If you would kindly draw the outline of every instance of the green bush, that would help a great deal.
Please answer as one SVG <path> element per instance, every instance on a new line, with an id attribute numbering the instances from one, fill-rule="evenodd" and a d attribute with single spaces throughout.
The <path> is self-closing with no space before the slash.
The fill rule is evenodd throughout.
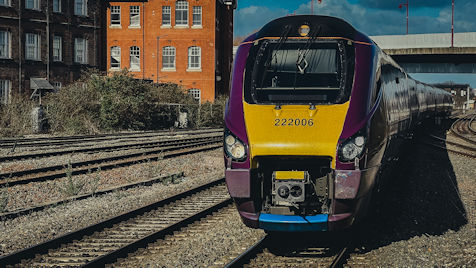
<path id="1" fill-rule="evenodd" d="M 128 71 L 124 70 L 119 72 L 115 72 L 110 76 L 105 76 L 95 71 L 85 72 L 79 81 L 62 89 L 56 94 L 50 94 L 46 99 L 48 116 L 50 120 L 51 129 L 56 132 L 71 133 L 96 133 L 102 131 L 133 130 L 150 130 L 173 126 L 176 119 L 176 108 L 162 103 L 192 103 L 193 99 L 181 89 L 178 85 L 169 83 L 161 84 L 156 84 L 143 80 L 135 79 Z"/>
<path id="2" fill-rule="evenodd" d="M 6 105 L 0 105 L 0 136 L 10 137 L 11 136 L 18 136 L 32 133 L 32 118 L 31 114 L 33 106 L 33 102 L 26 96 L 17 94 L 13 94 L 10 103 Z"/>

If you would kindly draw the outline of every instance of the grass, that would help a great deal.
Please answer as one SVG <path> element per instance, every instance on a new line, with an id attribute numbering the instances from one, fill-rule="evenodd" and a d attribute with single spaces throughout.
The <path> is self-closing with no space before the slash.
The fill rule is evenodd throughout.
<path id="1" fill-rule="evenodd" d="M 69 197 L 70 196 L 75 196 L 79 194 L 84 187 L 86 182 L 84 181 L 78 180 L 74 180 L 72 174 L 72 167 L 71 163 L 68 163 L 68 165 L 66 169 L 67 181 L 62 184 L 59 188 L 60 192 L 65 196 Z"/>

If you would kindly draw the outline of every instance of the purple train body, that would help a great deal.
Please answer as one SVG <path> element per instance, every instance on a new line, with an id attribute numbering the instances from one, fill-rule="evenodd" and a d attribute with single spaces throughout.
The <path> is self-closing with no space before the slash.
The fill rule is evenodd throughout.
<path id="1" fill-rule="evenodd" d="M 249 37 L 240 46 L 235 57 L 230 97 L 225 114 L 226 127 L 224 144 L 227 187 L 246 226 L 273 231 L 323 231 L 343 229 L 362 219 L 368 209 L 372 195 L 383 183 L 386 164 L 384 159 L 393 159 L 398 153 L 398 148 L 415 127 L 425 120 L 450 115 L 452 107 L 451 94 L 412 79 L 367 36 L 359 32 L 346 22 L 337 18 L 322 16 L 291 16 L 274 20 Z"/>

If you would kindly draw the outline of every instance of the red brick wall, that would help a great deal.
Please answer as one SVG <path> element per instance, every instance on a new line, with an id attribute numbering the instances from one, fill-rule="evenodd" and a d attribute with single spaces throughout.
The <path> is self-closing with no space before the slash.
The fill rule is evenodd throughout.
<path id="1" fill-rule="evenodd" d="M 107 18 L 107 44 L 108 52 L 107 65 L 110 69 L 110 47 L 115 46 L 121 46 L 121 68 L 130 68 L 129 52 L 130 46 L 138 46 L 141 51 L 141 71 L 132 73 L 138 78 L 143 78 L 161 82 L 172 82 L 181 85 L 186 89 L 196 88 L 201 90 L 201 101 L 213 101 L 215 97 L 215 36 L 216 0 L 189 0 L 188 27 L 184 28 L 175 27 L 175 0 L 151 0 L 147 2 L 118 2 L 110 1 L 110 6 L 121 6 L 121 28 L 110 27 L 110 11 L 108 7 Z M 176 50 L 176 71 L 162 71 L 162 48 L 166 46 L 174 46 Z M 201 50 L 201 71 L 187 71 L 188 57 L 188 49 L 192 46 L 199 46 Z M 129 9 L 130 5 L 141 5 L 141 29 L 129 29 Z M 193 6 L 202 6 L 202 28 L 192 28 L 192 18 Z M 162 27 L 162 6 L 171 6 L 171 28 Z M 156 42 L 159 36 L 159 43 Z"/>

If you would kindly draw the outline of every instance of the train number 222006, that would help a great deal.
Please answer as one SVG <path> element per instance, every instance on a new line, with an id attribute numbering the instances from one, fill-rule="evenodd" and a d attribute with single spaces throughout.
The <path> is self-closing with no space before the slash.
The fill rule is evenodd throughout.
<path id="1" fill-rule="evenodd" d="M 303 119 L 295 118 L 297 119 L 290 118 L 286 119 L 286 118 L 282 119 L 275 119 L 274 124 L 274 126 L 278 127 L 283 126 L 305 126 L 312 127 L 314 124 L 314 120 L 312 119 Z"/>

